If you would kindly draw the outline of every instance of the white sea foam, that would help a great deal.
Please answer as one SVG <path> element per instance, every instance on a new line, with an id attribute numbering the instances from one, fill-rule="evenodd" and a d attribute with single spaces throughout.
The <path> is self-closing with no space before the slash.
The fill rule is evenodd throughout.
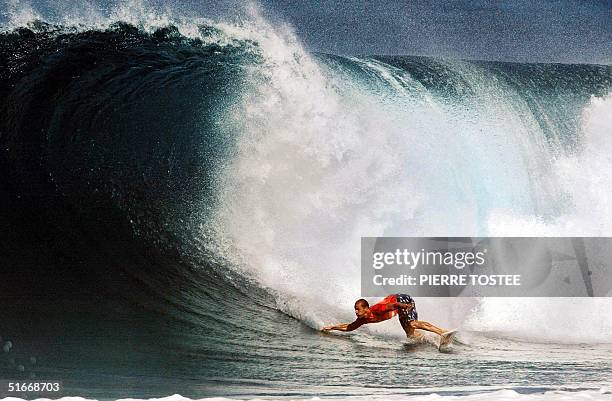
<path id="1" fill-rule="evenodd" d="M 562 190 L 572 202 L 564 214 L 553 220 L 544 221 L 536 216 L 527 216 L 508 211 L 495 211 L 488 217 L 493 236 L 519 236 L 523 235 L 542 236 L 612 236 L 612 202 L 610 190 L 612 186 L 612 110 L 612 93 L 603 98 L 593 98 L 583 112 L 582 119 L 581 147 L 576 154 L 558 158 L 554 164 L 554 172 Z M 477 312 L 470 317 L 465 327 L 477 331 L 501 333 L 509 337 L 525 340 L 583 343 L 612 343 L 612 298 L 608 298 L 512 299 L 481 299 Z"/>
<path id="2" fill-rule="evenodd" d="M 445 395 L 440 389 L 441 395 L 435 392 L 412 395 L 401 395 L 397 394 L 387 395 L 336 397 L 330 398 L 324 397 L 298 398 L 302 400 L 316 401 L 330 399 L 338 401 L 441 401 L 601 401 L 612 400 L 612 392 L 607 388 L 603 387 L 598 390 L 556 390 L 541 392 L 531 392 L 525 393 L 507 389 L 492 391 L 478 391 L 463 393 L 459 395 Z M 151 401 L 195 401 L 192 399 L 175 394 L 168 397 L 145 399 Z M 221 397 L 196 399 L 200 401 L 232 401 L 236 399 Z M 56 400 L 61 401 L 89 401 L 90 399 L 78 397 L 64 397 Z M 21 398 L 9 397 L 0 400 L 1 401 L 21 401 Z M 141 399 L 125 398 L 119 401 L 141 401 Z M 266 397 L 250 399 L 254 401 L 258 400 L 265 401 Z M 46 398 L 39 398 L 40 401 L 51 400 Z M 288 400 L 293 399 L 289 397 L 284 399 Z"/>

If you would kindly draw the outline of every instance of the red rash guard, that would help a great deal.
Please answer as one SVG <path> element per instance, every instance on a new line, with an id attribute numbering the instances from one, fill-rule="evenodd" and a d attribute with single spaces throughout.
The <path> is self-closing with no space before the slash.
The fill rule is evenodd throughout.
<path id="1" fill-rule="evenodd" d="M 412 321 L 418 319 L 418 315 L 414 306 L 414 301 L 408 294 L 394 294 L 386 297 L 376 304 L 369 307 L 370 312 L 369 317 L 359 318 L 346 326 L 346 331 L 352 331 L 364 324 L 375 323 L 390 319 L 394 316 L 399 314 L 399 319 L 403 328 Z M 407 309 L 399 309 L 397 306 L 398 303 L 411 304 L 413 308 Z"/>
<path id="2" fill-rule="evenodd" d="M 397 299 L 395 294 L 386 297 L 379 302 L 371 306 L 370 309 L 371 315 L 367 318 L 365 323 L 373 323 L 382 321 L 390 319 L 398 313 L 397 309 L 394 307 L 397 302 Z"/>

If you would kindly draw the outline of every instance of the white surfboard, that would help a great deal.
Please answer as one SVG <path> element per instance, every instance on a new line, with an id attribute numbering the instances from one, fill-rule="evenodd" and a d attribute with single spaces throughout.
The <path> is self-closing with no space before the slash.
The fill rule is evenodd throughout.
<path id="1" fill-rule="evenodd" d="M 442 352 L 448 351 L 448 350 L 452 344 L 454 338 L 458 331 L 455 329 L 456 330 L 451 330 L 444 333 L 440 336 L 440 342 L 438 348 L 439 351 Z"/>

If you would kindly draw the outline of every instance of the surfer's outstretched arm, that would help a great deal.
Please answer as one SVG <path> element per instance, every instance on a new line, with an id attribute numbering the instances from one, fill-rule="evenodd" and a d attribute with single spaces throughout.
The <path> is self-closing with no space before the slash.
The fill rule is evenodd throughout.
<path id="1" fill-rule="evenodd" d="M 340 324 L 332 326 L 327 326 L 322 328 L 322 331 L 330 331 L 334 330 L 341 331 L 352 331 L 364 324 L 364 320 L 358 319 L 354 321 L 355 322 L 344 324 Z"/>

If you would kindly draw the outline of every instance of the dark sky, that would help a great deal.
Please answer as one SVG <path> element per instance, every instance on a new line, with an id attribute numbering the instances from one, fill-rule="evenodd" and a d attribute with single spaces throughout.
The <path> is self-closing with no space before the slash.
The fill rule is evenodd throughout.
<path id="1" fill-rule="evenodd" d="M 344 1 L 340 2 L 326 1 L 313 2 L 265 0 L 266 6 L 278 11 L 292 24 L 304 42 L 313 49 L 335 53 L 381 54 L 416 54 L 485 59 L 497 59 L 521 61 L 612 62 L 612 1 L 526 0 L 476 0 L 472 1 L 460 0 L 434 1 L 415 0 L 405 1 Z"/>
<path id="2" fill-rule="evenodd" d="M 258 0 L 261 10 L 270 20 L 288 22 L 309 50 L 340 54 L 414 54 L 446 57 L 514 61 L 551 62 L 612 63 L 612 0 L 445 0 L 366 1 L 344 0 L 340 1 L 322 0 L 315 1 L 299 0 Z M 222 19 L 241 14 L 245 3 L 238 0 L 147 0 L 152 7 L 171 8 L 179 14 L 205 16 Z M 78 0 L 31 0 L 29 4 L 38 9 L 70 9 L 70 3 Z M 112 7 L 113 2 L 106 0 L 94 0 L 101 8 Z M 0 0 L 13 3 L 27 0 Z"/>

